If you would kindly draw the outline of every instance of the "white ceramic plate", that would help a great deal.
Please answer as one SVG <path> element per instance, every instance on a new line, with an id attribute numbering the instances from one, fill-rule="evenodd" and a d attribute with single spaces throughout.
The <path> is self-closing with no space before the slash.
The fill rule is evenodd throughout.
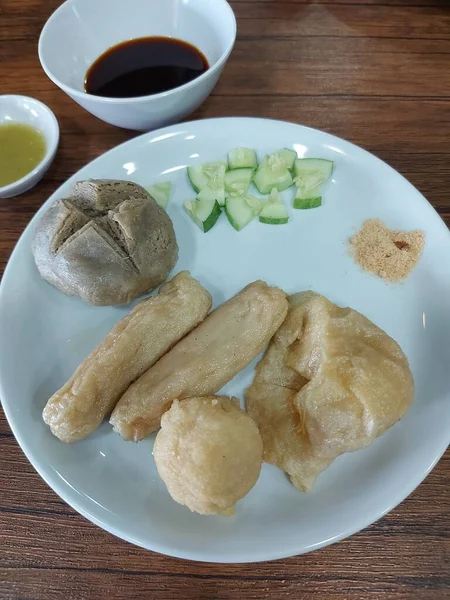
<path id="1" fill-rule="evenodd" d="M 38 277 L 30 249 L 35 217 L 19 241 L 6 270 L 0 291 L 0 393 L 8 420 L 21 447 L 41 476 L 65 501 L 90 520 L 123 539 L 158 552 L 190 559 L 221 562 L 244 562 L 280 558 L 316 549 L 349 535 L 370 524 L 403 500 L 424 478 L 447 447 L 450 437 L 450 321 L 447 303 L 450 297 L 450 236 L 445 225 L 419 192 L 389 166 L 360 148 L 328 134 L 288 123 L 253 119 L 217 119 L 176 125 L 129 141 L 92 162 L 61 187 L 46 203 L 65 195 L 74 181 L 88 177 L 130 179 L 144 185 L 171 178 L 176 189 L 168 211 L 174 222 L 181 255 L 175 270 L 188 269 L 212 292 L 216 306 L 258 277 L 291 293 L 310 288 L 328 296 L 333 302 L 359 310 L 395 338 L 409 357 L 416 383 L 416 400 L 406 417 L 367 449 L 340 457 L 320 478 L 309 495 L 295 490 L 281 471 L 265 464 L 258 482 L 248 496 L 238 504 L 236 517 L 200 517 L 172 501 L 158 476 L 152 457 L 152 437 L 139 444 L 125 442 L 105 424 L 89 439 L 71 446 L 60 443 L 43 423 L 40 415 L 48 397 L 67 380 L 78 364 L 129 308 L 91 308 L 78 299 L 65 296 Z M 307 211 L 292 211 L 290 224 L 277 227 L 253 223 L 240 233 L 233 230 L 224 216 L 210 233 L 204 235 L 182 210 L 182 202 L 193 195 L 186 180 L 185 165 L 222 158 L 228 150 L 239 145 L 254 147 L 261 154 L 284 147 L 294 147 L 301 156 L 317 156 L 335 160 L 336 166 L 332 181 L 325 188 L 323 208 Z M 365 219 L 379 216 L 392 228 L 419 229 L 426 231 L 426 246 L 419 264 L 405 283 L 390 285 L 360 270 L 349 255 L 347 240 Z M 251 380 L 255 362 L 222 390 L 242 398 L 244 390 Z M 282 193 L 286 199 L 293 190 Z"/>

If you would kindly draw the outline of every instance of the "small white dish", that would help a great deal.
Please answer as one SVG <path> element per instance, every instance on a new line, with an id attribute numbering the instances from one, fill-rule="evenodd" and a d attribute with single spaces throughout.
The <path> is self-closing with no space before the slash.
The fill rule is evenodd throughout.
<path id="1" fill-rule="evenodd" d="M 234 45 L 236 37 L 236 21 L 232 9 L 225 0 L 98 0 L 67 0 L 51 16 L 42 30 L 39 42 L 39 57 L 43 68 L 49 78 L 75 101 L 101 120 L 123 128 L 144 131 L 178 121 L 192 112 L 206 99 L 217 82 Z M 183 40 L 197 47 L 207 58 L 210 68 L 199 77 L 186 84 L 163 93 L 133 98 L 110 98 L 86 94 L 84 86 L 86 73 L 95 60 L 112 46 L 127 40 L 151 36 L 165 36 Z"/>
<path id="2" fill-rule="evenodd" d="M 27 191 L 36 185 L 41 179 L 53 161 L 59 142 L 59 128 L 57 120 L 54 114 L 46 105 L 39 101 L 29 97 L 18 95 L 2 95 L 0 98 L 0 124 L 12 122 L 23 123 L 31 126 L 37 130 L 44 136 L 46 143 L 46 152 L 44 157 L 40 163 L 31 171 L 25 176 L 18 180 L 0 188 L 0 198 L 7 198 L 19 195 Z"/>
<path id="3" fill-rule="evenodd" d="M 426 477 L 450 441 L 450 321 L 448 303 L 450 295 L 450 236 L 447 227 L 423 196 L 396 171 L 368 152 L 329 134 L 288 123 L 258 119 L 226 118 L 185 123 L 140 136 L 104 154 L 74 175 L 44 204 L 21 237 L 11 257 L 0 286 L 0 395 L 8 421 L 25 454 L 46 482 L 71 506 L 105 530 L 144 548 L 178 557 L 213 562 L 249 562 L 280 558 L 310 551 L 337 541 L 369 525 L 403 500 Z M 338 304 L 359 310 L 397 340 L 408 357 L 416 384 L 415 402 L 403 419 L 367 448 L 341 456 L 320 477 L 309 494 L 297 491 L 281 470 L 264 463 L 258 483 L 238 505 L 235 517 L 201 516 L 172 501 L 156 469 L 152 454 L 154 435 L 137 444 L 123 441 L 106 421 L 91 437 L 74 444 L 62 444 L 42 421 L 42 410 L 50 396 L 72 375 L 76 367 L 119 319 L 129 313 L 130 307 L 91 307 L 77 298 L 66 296 L 40 278 L 31 253 L 31 241 L 37 220 L 55 199 L 67 196 L 74 181 L 88 178 L 129 179 L 143 185 L 170 180 L 175 187 L 167 210 L 174 224 L 181 254 L 175 271 L 187 269 L 211 292 L 216 306 L 259 277 L 291 293 L 312 288 Z M 256 220 L 240 232 L 233 230 L 224 215 L 206 235 L 189 219 L 182 202 L 195 196 L 187 178 L 185 166 L 221 159 L 236 146 L 254 147 L 260 156 L 283 147 L 294 148 L 300 157 L 322 157 L 336 162 L 332 180 L 327 184 L 322 208 L 302 211 L 292 209 L 293 188 L 281 193 L 291 217 L 287 226 L 262 225 Z M 348 252 L 348 240 L 367 218 L 376 217 L 395 229 L 422 229 L 426 236 L 424 252 L 417 266 L 405 282 L 394 285 L 361 271 Z M 221 392 L 241 398 L 253 377 L 256 360 L 224 387 Z"/>

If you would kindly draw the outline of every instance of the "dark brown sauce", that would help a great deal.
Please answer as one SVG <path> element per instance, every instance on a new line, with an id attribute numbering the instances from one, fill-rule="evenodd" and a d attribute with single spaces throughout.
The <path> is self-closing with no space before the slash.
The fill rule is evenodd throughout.
<path id="1" fill-rule="evenodd" d="M 129 98 L 155 94 L 167 91 L 188 83 L 208 70 L 209 66 L 207 59 L 197 48 L 186 42 L 176 39 L 164 37 L 145 37 L 124 42 L 110 48 L 95 61 L 87 72 L 85 82 L 85 91 L 90 94 L 104 97 L 123 98 Z"/>

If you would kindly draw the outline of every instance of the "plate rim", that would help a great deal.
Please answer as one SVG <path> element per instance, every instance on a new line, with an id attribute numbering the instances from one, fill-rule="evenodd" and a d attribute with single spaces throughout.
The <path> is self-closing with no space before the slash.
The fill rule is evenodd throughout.
<path id="1" fill-rule="evenodd" d="M 283 552 L 272 552 L 258 549 L 252 553 L 252 558 L 246 558 L 236 550 L 236 556 L 233 560 L 217 557 L 212 561 L 207 559 L 196 550 L 186 551 L 159 543 L 146 544 L 128 535 L 125 529 L 111 525 L 82 507 L 71 494 L 70 490 L 63 486 L 45 465 L 37 464 L 43 461 L 35 458 L 36 454 L 29 449 L 26 440 L 19 432 L 20 427 L 8 402 L 3 388 L 1 363 L 0 366 L 0 399 L 5 416 L 17 443 L 34 469 L 51 489 L 65 502 L 81 515 L 97 526 L 120 539 L 142 548 L 164 555 L 196 562 L 223 564 L 249 564 L 283 559 L 311 552 L 343 540 L 368 527 L 380 519 L 404 501 L 426 478 L 446 451 L 450 443 L 450 433 L 427 468 L 394 495 L 388 505 L 368 519 L 360 517 L 352 527 L 332 537 L 299 549 L 295 542 Z M 445 231 L 450 243 L 450 231 L 440 215 L 434 207 L 417 188 L 395 169 L 379 157 L 358 145 L 326 131 L 288 121 L 255 117 L 219 117 L 186 121 L 150 131 L 134 137 L 108 150 L 84 165 L 63 182 L 56 189 L 37 210 L 19 237 L 9 257 L 0 282 L 0 311 L 4 300 L 9 278 L 12 272 L 12 262 L 18 252 L 23 238 L 34 226 L 39 216 L 45 211 L 49 204 L 58 198 L 61 188 L 77 178 L 78 174 L 87 167 L 91 167 L 108 155 L 120 152 L 125 147 L 147 138 L 157 137 L 183 128 L 190 129 L 200 123 L 211 124 L 222 122 L 260 122 L 293 127 L 343 143 L 377 161 L 392 171 L 417 193 L 417 198 L 433 212 L 440 222 L 440 227 Z"/>

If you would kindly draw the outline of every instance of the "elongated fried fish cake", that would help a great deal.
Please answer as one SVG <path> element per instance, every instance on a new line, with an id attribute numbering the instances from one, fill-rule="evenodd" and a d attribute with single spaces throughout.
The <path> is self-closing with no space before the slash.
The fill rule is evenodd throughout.
<path id="1" fill-rule="evenodd" d="M 50 426 L 52 433 L 64 442 L 74 442 L 84 438 L 97 429 L 103 420 L 112 410 L 120 397 L 133 382 L 205 318 L 211 307 L 211 295 L 187 272 L 181 272 L 163 286 L 157 295 L 141 302 L 124 318 L 118 322 L 106 337 L 79 366 L 69 381 L 49 399 L 43 413 L 43 420 Z"/>
<path id="2" fill-rule="evenodd" d="M 214 311 L 194 330 L 134 383 L 120 399 L 113 412 L 110 421 L 114 428 L 124 439 L 138 441 L 159 428 L 161 415 L 169 409 L 174 399 L 213 395 L 245 367 L 264 349 L 286 316 L 288 305 L 285 293 L 277 288 L 269 287 L 265 282 L 255 281 Z"/>

